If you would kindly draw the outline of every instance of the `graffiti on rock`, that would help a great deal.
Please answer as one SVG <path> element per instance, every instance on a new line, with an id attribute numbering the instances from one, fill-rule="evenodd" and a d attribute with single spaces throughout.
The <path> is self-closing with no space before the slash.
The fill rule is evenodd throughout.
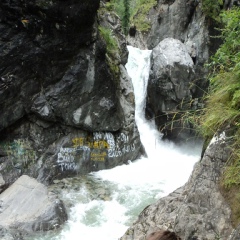
<path id="1" fill-rule="evenodd" d="M 73 145 L 73 147 L 78 148 L 78 146 L 81 150 L 81 147 L 87 146 L 88 148 L 99 149 L 104 149 L 109 148 L 109 144 L 104 140 L 100 141 L 94 141 L 92 142 L 87 140 L 89 139 L 81 137 L 80 138 L 76 138 L 72 139 Z"/>
<path id="2" fill-rule="evenodd" d="M 60 148 L 60 150 L 58 154 L 58 157 L 57 162 L 60 167 L 62 171 L 67 170 L 77 170 L 77 166 L 74 160 L 75 160 L 76 149 L 74 148 Z"/>
<path id="3" fill-rule="evenodd" d="M 91 160 L 94 161 L 105 161 L 107 154 L 106 152 L 102 152 L 100 153 L 91 153 Z"/>
<path id="4" fill-rule="evenodd" d="M 111 133 L 109 133 L 97 132 L 93 134 L 94 138 L 94 140 L 98 140 L 102 139 L 106 141 L 109 145 L 108 152 L 108 157 L 111 158 L 116 157 L 120 157 L 127 153 L 135 151 L 135 144 L 129 144 L 129 138 L 126 134 L 122 133 L 118 134 L 114 139 L 114 135 Z"/>
<path id="5" fill-rule="evenodd" d="M 3 150 L 4 150 L 11 161 L 13 166 L 25 166 L 32 162 L 36 162 L 35 161 L 37 158 L 36 152 L 33 149 L 28 139 L 17 139 L 10 142 L 4 143 L 2 144 Z"/>
<path id="6" fill-rule="evenodd" d="M 104 162 L 107 158 L 111 158 L 120 157 L 128 153 L 135 151 L 135 143 L 129 144 L 129 138 L 126 134 L 122 133 L 114 135 L 108 132 L 95 132 L 92 137 L 83 137 L 83 136 L 72 138 L 72 147 L 62 147 L 59 152 L 57 162 L 60 167 L 62 171 L 67 170 L 77 170 L 79 167 L 79 162 L 85 159 L 89 160 L 94 161 Z"/>

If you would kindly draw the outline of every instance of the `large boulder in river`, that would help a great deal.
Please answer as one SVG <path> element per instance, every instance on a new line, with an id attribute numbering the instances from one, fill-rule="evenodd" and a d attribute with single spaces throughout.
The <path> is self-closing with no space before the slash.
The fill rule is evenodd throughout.
<path id="1" fill-rule="evenodd" d="M 45 231 L 57 228 L 67 220 L 67 215 L 64 207 L 62 203 L 54 193 L 48 192 L 47 187 L 37 181 L 36 180 L 25 175 L 23 175 L 6 190 L 0 195 L 0 227 L 13 231 L 25 233 L 31 233 L 37 231 Z"/>
<path id="2" fill-rule="evenodd" d="M 159 229 L 169 229 L 175 231 L 183 240 L 212 240 L 214 239 L 235 240 L 239 239 L 239 226 L 235 231 L 231 219 L 231 209 L 221 193 L 219 186 L 219 182 L 225 166 L 231 152 L 229 145 L 230 137 L 229 139 L 224 132 L 215 136 L 210 143 L 202 159 L 195 166 L 191 176 L 186 184 L 169 195 L 160 199 L 155 203 L 145 208 L 139 216 L 135 223 L 129 228 L 121 240 L 136 240 L 145 239 L 146 235 Z"/>
<path id="3" fill-rule="evenodd" d="M 126 42 L 120 28 L 120 21 L 116 14 L 107 13 L 104 3 L 100 4 L 100 0 L 91 0 L 47 1 L 33 0 L 13 1 L 1 0 L 0 5 L 0 28 L 1 32 L 0 47 L 1 54 L 0 63 L 0 166 L 3 180 L 6 184 L 0 188 L 4 189 L 21 175 L 26 174 L 46 183 L 51 183 L 53 179 L 76 175 L 113 167 L 131 160 L 135 160 L 140 154 L 141 145 L 134 117 L 134 100 L 133 87 L 124 67 L 127 59 L 127 53 Z M 109 51 L 109 43 L 107 37 L 116 43 L 115 48 Z"/>
<path id="4" fill-rule="evenodd" d="M 181 118 L 179 113 L 189 108 L 189 104 L 192 99 L 190 88 L 191 83 L 195 76 L 194 69 L 194 63 L 186 47 L 181 41 L 171 38 L 167 38 L 162 41 L 152 50 L 151 61 L 151 71 L 150 73 L 147 91 L 147 103 L 146 110 L 149 118 L 154 118 L 158 129 L 163 132 L 164 136 L 175 140 L 176 139 L 187 138 L 189 131 L 183 128 L 190 129 L 189 126 L 181 126 Z"/>

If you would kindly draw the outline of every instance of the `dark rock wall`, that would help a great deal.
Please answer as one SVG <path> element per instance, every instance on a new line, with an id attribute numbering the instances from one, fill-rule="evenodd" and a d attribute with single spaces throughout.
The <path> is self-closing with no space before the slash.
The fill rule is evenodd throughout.
<path id="1" fill-rule="evenodd" d="M 134 102 L 132 85 L 123 66 L 127 59 L 126 43 L 124 37 L 118 40 L 119 54 L 113 64 L 119 69 L 117 76 L 111 69 L 106 52 L 106 43 L 99 33 L 98 26 L 102 22 L 97 14 L 100 4 L 99 0 L 87 1 L 72 0 L 68 1 L 49 1 L 45 0 L 25 1 L 8 1 L 2 0 L 0 4 L 0 27 L 1 33 L 0 44 L 0 159 L 1 173 L 6 187 L 18 177 L 24 173 L 37 178 L 43 182 L 49 183 L 54 179 L 111 167 L 137 158 L 141 145 L 134 119 Z M 114 28 L 120 23 L 116 21 L 108 26 Z"/>
<path id="2" fill-rule="evenodd" d="M 97 9 L 98 9 L 99 1 L 86 2 L 70 1 L 67 4 L 62 1 L 23 1 L 1 1 L 0 5 L 1 17 L 1 58 L 0 62 L 1 86 L 1 90 L 0 101 L 3 114 L 1 118 L 0 129 L 7 127 L 28 113 L 36 110 L 37 105 L 44 105 L 44 101 L 48 100 L 43 96 L 39 99 L 35 96 L 38 92 L 45 96 L 50 91 L 52 86 L 61 80 L 67 83 L 70 91 L 72 82 L 67 82 L 67 76 L 74 74 L 74 64 L 77 60 L 82 64 L 78 79 L 86 70 L 86 65 L 87 59 L 82 58 L 80 48 L 87 51 L 87 44 L 93 43 L 93 26 Z M 63 118 L 56 108 L 56 114 L 51 114 L 55 109 L 46 108 L 45 112 L 42 110 L 44 117 L 50 119 L 56 117 Z M 61 91 L 59 85 L 57 94 Z M 32 107 L 33 102 L 37 103 Z M 73 70 L 71 74 L 71 67 Z"/>

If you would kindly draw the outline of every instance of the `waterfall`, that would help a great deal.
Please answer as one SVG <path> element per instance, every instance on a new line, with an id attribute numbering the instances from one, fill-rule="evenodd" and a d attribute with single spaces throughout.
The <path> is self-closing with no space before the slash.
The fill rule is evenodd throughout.
<path id="1" fill-rule="evenodd" d="M 84 177 L 78 177 L 66 180 L 66 188 L 61 189 L 61 195 L 68 209 L 69 219 L 65 226 L 59 232 L 49 233 L 34 239 L 43 240 L 77 240 L 81 239 L 94 240 L 116 240 L 120 238 L 142 210 L 148 205 L 154 202 L 159 198 L 168 194 L 184 184 L 187 180 L 191 173 L 194 163 L 199 159 L 201 148 L 195 148 L 191 147 L 191 151 L 181 149 L 169 142 L 162 142 L 161 135 L 156 129 L 153 122 L 147 121 L 144 117 L 145 100 L 150 63 L 150 57 L 151 51 L 128 47 L 129 53 L 129 58 L 126 68 L 132 80 L 134 88 L 136 107 L 135 118 L 140 134 L 141 140 L 144 146 L 148 157 L 144 157 L 133 162 L 128 165 L 119 166 L 109 170 L 104 170 L 92 173 Z"/>

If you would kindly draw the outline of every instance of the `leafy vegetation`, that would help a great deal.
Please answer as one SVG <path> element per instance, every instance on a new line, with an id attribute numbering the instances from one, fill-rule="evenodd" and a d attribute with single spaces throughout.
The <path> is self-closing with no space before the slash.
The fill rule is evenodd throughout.
<path id="1" fill-rule="evenodd" d="M 118 43 L 114 35 L 113 34 L 111 29 L 101 26 L 99 26 L 99 31 L 106 44 L 106 48 L 107 52 L 106 56 L 107 62 L 110 68 L 116 79 L 118 79 L 119 75 L 119 67 L 117 63 L 115 62 L 116 58 L 116 57 L 119 53 L 119 48 Z"/>
<path id="2" fill-rule="evenodd" d="M 229 149 L 231 153 L 226 165 L 224 171 L 220 184 L 220 188 L 223 195 L 231 208 L 232 212 L 231 218 L 233 226 L 237 226 L 240 222 L 240 8 L 235 8 L 225 11 L 223 9 L 219 15 L 218 24 L 221 23 L 222 29 L 218 29 L 221 35 L 219 37 L 222 39 L 223 43 L 207 65 L 209 69 L 210 75 L 209 73 L 210 86 L 203 99 L 205 106 L 201 109 L 190 111 L 189 110 L 184 113 L 182 120 L 194 126 L 194 128 L 205 140 L 203 148 L 204 150 L 208 146 L 209 142 L 216 133 L 222 133 L 222 131 L 226 130 L 228 139 Z M 201 0 L 215 5 L 215 1 Z"/>
<path id="3" fill-rule="evenodd" d="M 202 0 L 202 7 L 203 11 L 207 17 L 211 18 L 215 20 L 220 21 L 220 19 L 219 15 L 221 11 L 223 4 L 223 0 Z"/>
<path id="4" fill-rule="evenodd" d="M 135 5 L 133 8 L 131 17 L 130 21 L 132 25 L 135 25 L 138 30 L 142 32 L 148 31 L 150 28 L 150 21 L 148 18 L 148 14 L 151 8 L 155 6 L 157 3 L 157 1 L 155 0 L 136 0 Z"/>
<path id="5" fill-rule="evenodd" d="M 100 26 L 99 25 L 99 29 L 101 36 L 102 36 L 106 43 L 107 49 L 107 54 L 110 56 L 114 56 L 118 51 L 118 45 L 117 41 L 114 36 L 113 37 L 112 31 L 111 29 Z"/>
<path id="6" fill-rule="evenodd" d="M 209 139 L 217 132 L 227 129 L 232 133 L 231 146 L 230 146 L 232 154 L 229 159 L 223 175 L 222 184 L 223 193 L 231 206 L 233 213 L 232 219 L 235 224 L 240 223 L 240 204 L 239 200 L 240 178 L 240 23 L 240 8 L 234 8 L 227 11 L 223 11 L 220 15 L 224 27 L 221 30 L 221 38 L 223 39 L 223 43 L 213 57 L 208 65 L 211 73 L 210 80 L 210 91 L 207 97 L 207 104 L 203 114 L 200 119 L 201 121 L 201 130 L 205 139 Z M 231 198 L 227 197 L 229 193 L 234 193 Z"/>
<path id="7" fill-rule="evenodd" d="M 239 8 L 235 8 L 227 11 L 222 11 L 219 16 L 224 27 L 220 29 L 221 33 L 220 37 L 224 42 L 220 47 L 207 66 L 210 71 L 210 91 L 206 94 L 207 106 L 204 110 L 204 116 L 199 120 L 198 115 L 191 115 L 189 116 L 193 122 L 197 121 L 197 125 L 201 124 L 200 128 L 202 135 L 206 138 L 210 138 L 220 129 L 229 124 L 237 130 L 239 126 L 240 91 L 240 84 L 239 80 L 240 74 L 240 27 L 239 23 L 240 19 L 240 12 Z"/>
<path id="8" fill-rule="evenodd" d="M 122 22 L 123 30 L 125 34 L 126 35 L 127 35 L 129 28 L 130 25 L 134 25 L 137 27 L 138 31 L 142 31 L 142 32 L 146 31 L 150 29 L 150 22 L 147 16 L 151 8 L 155 6 L 157 4 L 157 0 L 112 0 L 105 6 L 109 9 L 114 10 L 119 16 Z"/>
<path id="9" fill-rule="evenodd" d="M 130 16 L 130 0 L 123 0 L 124 4 L 124 10 L 122 20 L 122 25 L 124 33 L 126 36 L 128 33 L 129 28 Z"/>
<path id="10" fill-rule="evenodd" d="M 212 74 L 210 79 L 211 87 L 210 92 L 207 98 L 207 106 L 204 113 L 201 126 L 204 137 L 211 137 L 213 134 L 227 126 L 231 128 L 235 131 L 235 137 L 233 146 L 234 152 L 232 156 L 233 162 L 237 161 L 236 166 L 236 170 L 239 174 L 233 174 L 232 164 L 231 169 L 231 181 L 229 178 L 228 169 L 226 172 L 226 178 L 225 180 L 227 185 L 236 184 L 240 184 L 240 176 L 239 172 L 240 164 L 240 111 L 240 41 L 240 10 L 237 8 L 231 10 L 222 12 L 220 16 L 225 27 L 221 30 L 222 34 L 221 36 L 224 42 L 212 58 L 209 66 Z"/>

